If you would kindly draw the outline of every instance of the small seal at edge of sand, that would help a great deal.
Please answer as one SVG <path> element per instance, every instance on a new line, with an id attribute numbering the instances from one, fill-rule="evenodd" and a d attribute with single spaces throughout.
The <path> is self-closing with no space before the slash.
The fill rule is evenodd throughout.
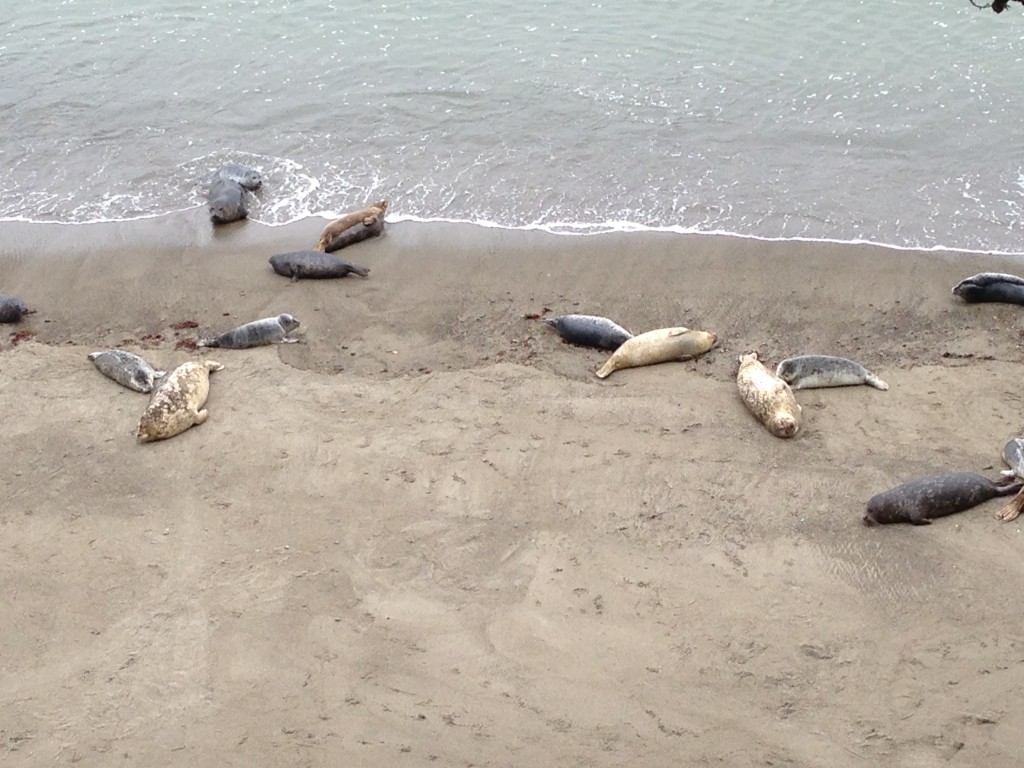
<path id="1" fill-rule="evenodd" d="M 865 525 L 908 523 L 915 525 L 929 525 L 933 519 L 964 511 L 997 496 L 1005 496 L 1020 490 L 1023 485 L 1016 479 L 999 484 L 973 472 L 956 472 L 930 476 L 911 481 L 875 495 L 868 502 L 863 521 Z"/>

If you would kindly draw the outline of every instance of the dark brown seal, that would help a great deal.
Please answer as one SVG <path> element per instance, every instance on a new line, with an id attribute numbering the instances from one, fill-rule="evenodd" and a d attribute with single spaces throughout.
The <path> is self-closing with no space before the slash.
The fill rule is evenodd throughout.
<path id="1" fill-rule="evenodd" d="M 384 218 L 380 216 L 373 219 L 370 225 L 360 222 L 336 235 L 325 244 L 324 252 L 334 252 L 363 241 L 373 237 L 380 236 L 384 230 Z"/>
<path id="2" fill-rule="evenodd" d="M 969 472 L 955 472 L 935 475 L 911 481 L 873 496 L 868 502 L 863 521 L 866 525 L 904 523 L 927 525 L 934 519 L 966 510 L 995 497 L 1017 493 L 1023 485 L 1015 479 L 998 484 L 978 474 Z"/>
<path id="3" fill-rule="evenodd" d="M 0 323 L 12 323 L 20 321 L 24 315 L 34 313 L 36 310 L 31 310 L 18 298 L 11 296 L 0 294 Z"/>
<path id="4" fill-rule="evenodd" d="M 283 276 L 291 277 L 293 281 L 300 279 L 315 279 L 342 278 L 351 273 L 366 278 L 371 270 L 322 251 L 299 251 L 275 255 L 269 260 L 274 271 Z"/>

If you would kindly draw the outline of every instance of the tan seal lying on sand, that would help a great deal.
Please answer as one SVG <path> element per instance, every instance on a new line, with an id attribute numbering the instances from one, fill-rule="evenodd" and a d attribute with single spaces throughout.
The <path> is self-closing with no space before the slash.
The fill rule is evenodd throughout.
<path id="1" fill-rule="evenodd" d="M 346 214 L 330 222 L 322 232 L 314 250 L 325 251 L 328 245 L 341 233 L 360 222 L 367 227 L 371 226 L 384 216 L 389 204 L 387 200 L 381 200 L 366 207 Z"/>
<path id="2" fill-rule="evenodd" d="M 742 400 L 747 407 L 766 427 L 774 435 L 781 438 L 791 438 L 799 431 L 801 408 L 797 403 L 789 385 L 759 362 L 756 351 L 740 356 L 737 383 Z"/>
<path id="3" fill-rule="evenodd" d="M 717 342 L 717 337 L 714 333 L 690 329 L 683 327 L 675 327 L 652 330 L 632 337 L 623 342 L 596 373 L 599 378 L 605 378 L 615 371 L 628 368 L 638 367 L 695 357 L 709 351 Z"/>
<path id="4" fill-rule="evenodd" d="M 139 422 L 137 436 L 140 441 L 147 442 L 170 438 L 185 431 L 192 426 L 203 423 L 208 417 L 208 411 L 202 408 L 206 401 L 209 391 L 209 372 L 223 370 L 222 364 L 212 361 L 199 362 L 187 362 L 179 366 L 164 378 L 153 393 L 150 403 Z"/>
<path id="5" fill-rule="evenodd" d="M 1015 438 L 1006 443 L 1002 452 L 1003 461 L 1011 468 L 1002 472 L 1004 477 L 1014 477 L 1024 482 L 1024 438 Z M 1008 522 L 1017 518 L 1024 509 L 1024 489 L 996 513 L 996 519 Z"/>

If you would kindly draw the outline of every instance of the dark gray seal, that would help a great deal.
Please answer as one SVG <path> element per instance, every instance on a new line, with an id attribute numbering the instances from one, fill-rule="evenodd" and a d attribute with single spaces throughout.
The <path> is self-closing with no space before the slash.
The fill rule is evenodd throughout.
<path id="1" fill-rule="evenodd" d="M 282 314 L 278 316 L 254 321 L 225 332 L 213 338 L 199 341 L 197 346 L 204 347 L 216 347 L 234 349 L 242 349 L 277 343 L 296 343 L 296 339 L 287 338 L 287 334 L 299 326 L 299 321 L 289 314 Z"/>
<path id="2" fill-rule="evenodd" d="M 567 342 L 578 345 L 610 350 L 614 351 L 626 341 L 633 338 L 633 334 L 606 317 L 577 314 L 570 314 L 553 318 L 544 319 L 544 323 Z"/>
<path id="3" fill-rule="evenodd" d="M 351 273 L 366 278 L 371 270 L 322 251 L 298 251 L 275 255 L 268 260 L 276 273 L 296 280 L 301 279 L 315 279 L 342 278 Z"/>
<path id="4" fill-rule="evenodd" d="M 151 393 L 157 381 L 165 375 L 165 371 L 154 370 L 144 359 L 133 353 L 120 349 L 112 349 L 103 351 L 91 353 L 87 356 L 101 373 L 125 387 L 141 393 Z"/>
<path id="5" fill-rule="evenodd" d="M 869 500 L 863 522 L 867 525 L 902 523 L 910 523 L 916 525 L 927 525 L 934 519 L 966 510 L 992 498 L 1017 493 L 1023 485 L 1015 479 L 998 484 L 978 474 L 969 472 L 954 472 L 917 479 L 875 495 Z"/>
<path id="6" fill-rule="evenodd" d="M 991 302 L 1024 305 L 1024 278 L 1004 273 L 980 273 L 963 280 L 952 289 L 953 294 L 970 303 Z"/>
<path id="7" fill-rule="evenodd" d="M 247 190 L 253 192 L 257 191 L 262 186 L 263 180 L 262 174 L 256 170 L 240 164 L 234 163 L 230 163 L 224 165 L 214 173 L 213 178 L 234 181 Z"/>
<path id="8" fill-rule="evenodd" d="M 327 242 L 324 248 L 325 252 L 334 252 L 371 238 L 379 236 L 383 233 L 385 221 L 382 215 L 373 219 L 371 224 L 367 225 L 361 222 L 339 233 Z"/>
<path id="9" fill-rule="evenodd" d="M 249 215 L 246 200 L 246 191 L 238 182 L 231 179 L 216 177 L 210 184 L 208 191 L 208 208 L 210 217 L 214 224 L 224 224 L 244 219 Z"/>
<path id="10" fill-rule="evenodd" d="M 20 321 L 24 315 L 34 313 L 36 310 L 31 310 L 18 298 L 11 296 L 0 294 L 0 323 L 12 323 Z"/>
<path id="11" fill-rule="evenodd" d="M 866 384 L 880 390 L 889 390 L 889 385 L 863 366 L 846 358 L 822 355 L 803 355 L 782 360 L 776 367 L 776 375 L 788 383 L 793 390 L 845 386 Z"/>

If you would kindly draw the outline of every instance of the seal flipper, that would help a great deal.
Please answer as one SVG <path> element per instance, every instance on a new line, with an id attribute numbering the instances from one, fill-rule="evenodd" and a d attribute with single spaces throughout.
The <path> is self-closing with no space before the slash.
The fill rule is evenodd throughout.
<path id="1" fill-rule="evenodd" d="M 929 525 L 933 522 L 930 519 L 922 517 L 919 513 L 914 513 L 909 518 L 909 520 L 914 526 Z"/>
<path id="2" fill-rule="evenodd" d="M 865 378 L 865 383 L 870 386 L 882 391 L 886 391 L 890 388 L 887 383 L 871 372 L 867 372 Z"/>
<path id="3" fill-rule="evenodd" d="M 995 518 L 1004 522 L 1008 522 L 1014 520 L 1024 512 L 1024 488 L 1018 492 L 1016 496 L 1006 504 L 996 513 Z"/>

